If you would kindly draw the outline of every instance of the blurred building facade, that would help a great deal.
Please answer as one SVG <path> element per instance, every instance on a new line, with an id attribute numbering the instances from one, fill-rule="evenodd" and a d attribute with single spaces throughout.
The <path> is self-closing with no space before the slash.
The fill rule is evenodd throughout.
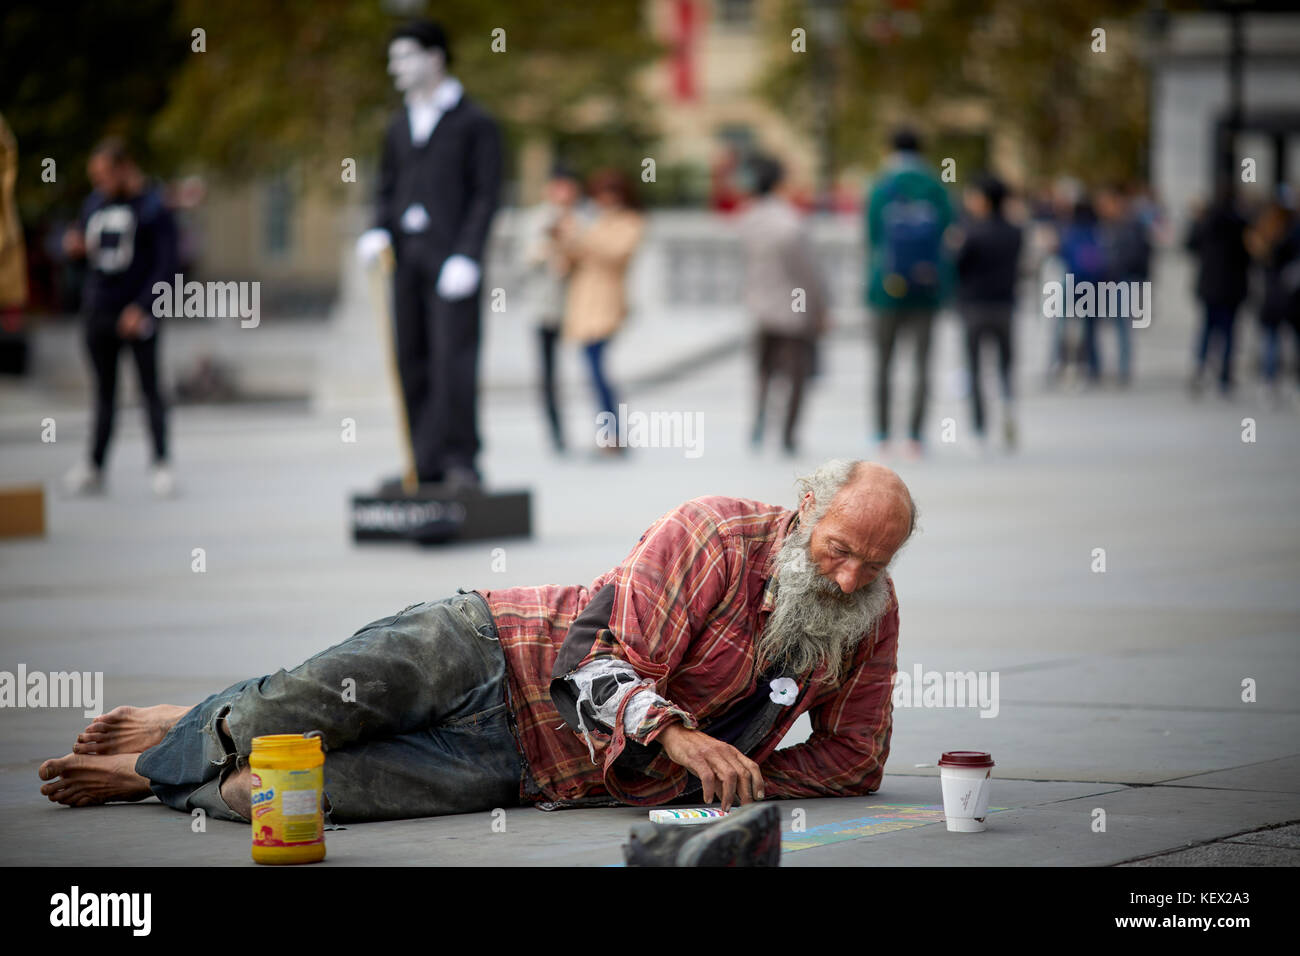
<path id="1" fill-rule="evenodd" d="M 1213 192 L 1216 129 L 1229 119 L 1231 106 L 1230 51 L 1233 37 L 1228 13 L 1173 15 L 1156 40 L 1152 62 L 1152 120 L 1150 141 L 1152 186 L 1174 221 L 1183 224 L 1194 204 L 1208 200 Z M 1241 19 L 1242 63 L 1241 74 L 1242 126 L 1232 145 L 1234 172 L 1239 191 L 1249 199 L 1264 199 L 1279 181 L 1300 184 L 1300 16 L 1276 13 L 1242 14 Z M 1254 159 L 1254 183 L 1241 183 L 1243 159 Z"/>

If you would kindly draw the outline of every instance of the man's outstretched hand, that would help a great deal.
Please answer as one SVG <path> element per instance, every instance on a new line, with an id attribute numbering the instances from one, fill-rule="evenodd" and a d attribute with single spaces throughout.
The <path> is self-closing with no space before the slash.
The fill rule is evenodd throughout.
<path id="1" fill-rule="evenodd" d="M 718 795 L 724 812 L 730 809 L 733 801 L 738 805 L 764 799 L 764 782 L 759 766 L 734 747 L 699 731 L 689 730 L 678 722 L 668 726 L 655 738 L 671 760 L 685 767 L 699 778 L 703 786 L 703 801 L 709 803 Z"/>

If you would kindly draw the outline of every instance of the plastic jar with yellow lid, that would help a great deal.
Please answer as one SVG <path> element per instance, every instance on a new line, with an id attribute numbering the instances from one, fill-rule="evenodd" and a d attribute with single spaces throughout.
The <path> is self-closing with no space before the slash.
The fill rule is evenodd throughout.
<path id="1" fill-rule="evenodd" d="M 315 862 L 325 858 L 323 803 L 323 775 L 324 755 L 319 737 L 286 734 L 254 737 L 250 756 L 251 784 L 252 860 L 265 864 L 290 864 Z"/>

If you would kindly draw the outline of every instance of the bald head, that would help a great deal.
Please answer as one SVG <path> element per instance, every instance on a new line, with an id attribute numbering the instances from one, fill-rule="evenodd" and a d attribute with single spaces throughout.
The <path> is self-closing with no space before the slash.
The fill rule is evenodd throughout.
<path id="1" fill-rule="evenodd" d="M 801 521 L 811 525 L 811 554 L 820 572 L 835 582 L 846 595 L 870 583 L 887 566 L 915 529 L 917 510 L 907 487 L 893 470 L 879 463 L 832 461 L 826 463 L 802 482 L 804 493 L 800 506 Z"/>
<path id="2" fill-rule="evenodd" d="M 871 513 L 873 521 L 900 525 L 905 528 L 900 544 L 910 536 L 915 526 L 915 508 L 909 490 L 896 472 L 882 464 L 866 461 L 855 462 L 848 479 L 832 499 L 827 512 L 850 511 L 861 515 Z"/>

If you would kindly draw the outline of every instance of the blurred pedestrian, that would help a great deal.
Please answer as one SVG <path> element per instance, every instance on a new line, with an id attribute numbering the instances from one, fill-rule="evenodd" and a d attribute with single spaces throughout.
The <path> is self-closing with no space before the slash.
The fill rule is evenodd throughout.
<path id="1" fill-rule="evenodd" d="M 1231 365 L 1236 314 L 1247 294 L 1250 257 L 1245 244 L 1246 220 L 1237 209 L 1230 186 L 1217 187 L 1214 201 L 1194 219 L 1186 239 L 1186 246 L 1195 256 L 1197 263 L 1196 293 L 1203 306 L 1203 320 L 1197 342 L 1194 370 L 1188 386 L 1195 397 L 1204 389 L 1204 377 L 1212 342 L 1219 342 L 1221 362 L 1218 380 L 1220 393 L 1227 398 L 1233 388 Z"/>
<path id="2" fill-rule="evenodd" d="M 541 363 L 541 392 L 553 446 L 557 452 L 564 452 L 565 445 L 556 387 L 556 355 L 564 314 L 569 265 L 562 253 L 557 238 L 562 231 L 571 231 L 576 205 L 581 195 L 581 186 L 575 174 L 561 166 L 556 166 L 548 180 L 543 201 L 527 213 L 523 225 L 523 256 L 529 302 L 535 317 Z"/>
<path id="3" fill-rule="evenodd" d="M 923 451 L 922 431 L 928 395 L 928 363 L 934 315 L 952 289 L 952 260 L 944 246 L 944 234 L 953 220 L 953 210 L 944 185 L 922 157 L 920 139 L 914 131 L 901 127 L 890 137 L 893 151 L 886 161 L 884 170 L 871 189 L 866 204 L 866 232 L 869 266 L 866 300 L 874 313 L 876 354 L 876 436 L 882 454 L 889 453 L 890 427 L 890 377 L 895 346 L 900 333 L 912 336 L 915 340 L 913 389 L 907 457 L 918 458 Z"/>
<path id="4" fill-rule="evenodd" d="M 709 206 L 711 210 L 726 215 L 734 213 L 740 209 L 745 197 L 742 191 L 736 184 L 736 177 L 741 168 L 741 157 L 739 151 L 733 146 L 724 144 L 710 168 Z"/>
<path id="5" fill-rule="evenodd" d="M 755 200 L 739 222 L 746 260 L 745 302 L 757 332 L 757 387 L 752 442 L 755 449 L 761 445 L 765 428 L 767 399 L 771 382 L 776 377 L 786 379 L 788 394 L 782 429 L 782 445 L 787 456 L 797 454 L 796 435 L 806 384 L 813 369 L 817 339 L 825 332 L 828 322 L 828 291 L 798 211 L 788 197 L 788 184 L 782 164 L 773 157 L 755 156 L 749 164 Z"/>
<path id="6" fill-rule="evenodd" d="M 609 413 L 616 427 L 619 423 L 619 411 L 615 393 L 604 372 L 605 348 L 624 321 L 627 313 L 626 274 L 644 231 L 644 218 L 630 180 L 617 169 L 604 169 L 591 175 L 587 188 L 597 210 L 594 220 L 585 227 L 566 219 L 556 235 L 570 275 L 562 330 L 563 339 L 582 345 L 601 412 Z M 608 454 L 622 454 L 626 450 L 621 444 L 601 447 Z"/>
<path id="7" fill-rule="evenodd" d="M 160 187 L 146 179 L 121 139 L 109 138 L 95 146 L 87 166 L 93 190 L 83 206 L 79 226 L 64 233 L 64 251 L 69 257 L 85 258 L 88 267 L 82 297 L 85 344 L 95 379 L 95 415 L 89 461 L 76 464 L 64 477 L 64 489 L 71 494 L 91 494 L 103 490 L 105 462 L 114 424 L 119 349 L 125 344 L 133 355 L 152 443 L 152 488 L 160 498 L 173 494 L 175 483 L 168 456 L 166 409 L 160 389 L 159 350 L 160 324 L 152 309 L 155 282 L 173 283 L 177 249 L 177 229 Z"/>
<path id="8" fill-rule="evenodd" d="M 22 311 L 28 300 L 27 264 L 25 240 L 15 201 L 15 187 L 18 174 L 18 160 L 17 143 L 4 117 L 0 114 L 0 373 L 23 373 L 27 368 L 28 344 L 23 328 Z"/>
<path id="9" fill-rule="evenodd" d="M 982 447 L 986 439 L 986 416 L 981 377 L 981 349 L 986 339 L 995 346 L 998 357 L 998 372 L 1003 404 L 1003 439 L 1008 450 L 1015 447 L 1017 435 L 1013 398 L 1013 326 L 1016 286 L 1022 242 L 1022 229 L 1005 218 L 1004 207 L 1007 191 L 1005 185 L 994 176 L 986 175 L 977 179 L 975 185 L 965 190 L 963 200 L 967 216 L 956 256 L 958 310 L 963 322 L 975 436 Z"/>
<path id="10" fill-rule="evenodd" d="M 1142 182 L 1132 182 L 1127 189 L 1131 213 L 1145 226 L 1148 240 L 1154 248 L 1169 244 L 1172 239 L 1171 227 L 1163 209 L 1148 183 Z"/>
<path id="11" fill-rule="evenodd" d="M 1246 234 L 1247 245 L 1262 267 L 1264 292 L 1259 312 L 1261 343 L 1260 368 L 1260 399 L 1266 406 L 1275 406 L 1279 403 L 1278 378 L 1281 363 L 1281 337 L 1284 329 L 1289 329 L 1297 343 L 1297 369 L 1300 373 L 1300 219 L 1292 208 L 1280 201 L 1274 201 L 1267 206 Z"/>
<path id="12" fill-rule="evenodd" d="M 1102 244 L 1105 258 L 1106 281 L 1125 283 L 1150 281 L 1151 244 L 1148 225 L 1138 216 L 1123 188 L 1112 185 L 1099 190 L 1097 200 Z M 1118 349 L 1118 381 L 1122 387 L 1130 384 L 1132 375 L 1131 314 L 1117 314 L 1100 320 L 1113 319 L 1115 323 Z"/>
<path id="13" fill-rule="evenodd" d="M 1076 201 L 1070 219 L 1061 232 L 1060 253 L 1067 276 L 1073 276 L 1074 288 L 1089 282 L 1094 288 L 1106 278 L 1106 259 L 1096 212 L 1090 199 L 1084 196 Z M 1089 314 L 1077 318 L 1079 322 L 1077 338 L 1069 334 L 1069 318 L 1063 313 L 1058 320 L 1056 338 L 1057 355 L 1055 369 L 1058 376 L 1072 364 L 1083 366 L 1088 384 L 1096 384 L 1100 377 L 1100 363 L 1096 337 L 1098 304 Z M 1071 348 L 1071 341 L 1078 343 L 1076 347 Z"/>
<path id="14" fill-rule="evenodd" d="M 1065 284 L 1066 266 L 1060 250 L 1062 235 L 1072 216 L 1074 205 L 1083 193 L 1082 184 L 1069 177 L 1059 177 L 1049 183 L 1041 184 L 1035 196 L 1027 246 L 1039 289 L 1047 290 L 1053 283 Z M 1051 322 L 1046 383 L 1049 388 L 1056 384 L 1063 375 L 1069 352 L 1069 323 L 1063 314 L 1048 315 L 1045 302 L 1040 314 Z"/>

